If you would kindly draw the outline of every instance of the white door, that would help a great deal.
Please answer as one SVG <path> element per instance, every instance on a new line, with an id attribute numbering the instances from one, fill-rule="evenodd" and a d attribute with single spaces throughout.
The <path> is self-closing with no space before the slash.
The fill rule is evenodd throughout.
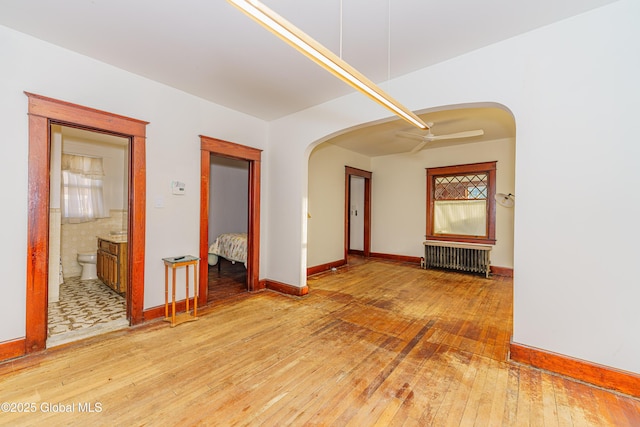
<path id="1" fill-rule="evenodd" d="M 350 230 L 349 249 L 363 251 L 364 249 L 364 203 L 365 177 L 350 175 L 350 217 L 349 226 Z"/>

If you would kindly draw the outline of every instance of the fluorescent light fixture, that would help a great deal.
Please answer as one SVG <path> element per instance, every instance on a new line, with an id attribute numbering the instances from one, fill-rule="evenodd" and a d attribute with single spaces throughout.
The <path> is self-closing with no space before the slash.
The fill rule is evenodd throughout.
<path id="1" fill-rule="evenodd" d="M 329 50 L 289 22 L 256 0 L 226 0 L 230 3 L 294 47 L 328 71 L 402 118 L 418 128 L 426 130 L 430 127 L 411 111 L 395 100 L 367 78 Z"/>

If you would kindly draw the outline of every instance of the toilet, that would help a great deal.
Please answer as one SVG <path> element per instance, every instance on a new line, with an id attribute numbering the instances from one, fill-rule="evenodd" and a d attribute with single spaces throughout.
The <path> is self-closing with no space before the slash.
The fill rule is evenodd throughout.
<path id="1" fill-rule="evenodd" d="M 97 274 L 96 265 L 97 257 L 96 253 L 78 253 L 77 258 L 78 263 L 81 265 L 82 269 L 80 280 L 88 280 L 97 279 Z"/>

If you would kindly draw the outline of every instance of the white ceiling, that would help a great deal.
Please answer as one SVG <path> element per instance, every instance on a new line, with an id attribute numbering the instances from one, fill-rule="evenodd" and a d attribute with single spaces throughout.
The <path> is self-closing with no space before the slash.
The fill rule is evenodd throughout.
<path id="1" fill-rule="evenodd" d="M 272 120 L 352 92 L 351 88 L 314 64 L 223 0 L 0 0 L 0 24 L 233 109 L 266 120 Z M 342 58 L 375 82 L 379 83 L 528 31 L 615 1 L 609 0 L 262 0 L 265 4 L 338 55 L 342 49 Z M 466 130 L 475 124 L 457 120 L 458 126 L 439 126 L 433 133 L 444 133 Z M 407 127 L 398 122 L 395 129 Z M 439 122 L 425 115 L 428 121 Z"/>
<path id="2" fill-rule="evenodd" d="M 443 135 L 457 132 L 481 129 L 485 132 L 483 136 L 460 139 L 452 139 L 428 142 L 423 149 L 435 148 L 460 144 L 481 142 L 511 137 L 515 136 L 515 123 L 511 114 L 500 108 L 487 106 L 482 108 L 459 108 L 428 112 L 418 115 L 426 121 L 434 123 L 431 129 L 432 135 Z M 427 134 L 399 119 L 382 123 L 367 126 L 347 132 L 329 139 L 328 142 L 371 157 L 381 156 L 409 152 L 421 142 L 416 140 L 396 135 L 398 131 L 402 131 L 422 135 Z"/>

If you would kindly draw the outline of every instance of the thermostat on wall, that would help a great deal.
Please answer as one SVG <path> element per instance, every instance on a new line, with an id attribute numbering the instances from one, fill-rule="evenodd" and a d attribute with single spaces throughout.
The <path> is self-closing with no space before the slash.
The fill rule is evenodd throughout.
<path id="1" fill-rule="evenodd" d="M 172 181 L 171 185 L 172 189 L 172 194 L 177 195 L 184 195 L 185 193 L 185 183 L 178 181 Z"/>

